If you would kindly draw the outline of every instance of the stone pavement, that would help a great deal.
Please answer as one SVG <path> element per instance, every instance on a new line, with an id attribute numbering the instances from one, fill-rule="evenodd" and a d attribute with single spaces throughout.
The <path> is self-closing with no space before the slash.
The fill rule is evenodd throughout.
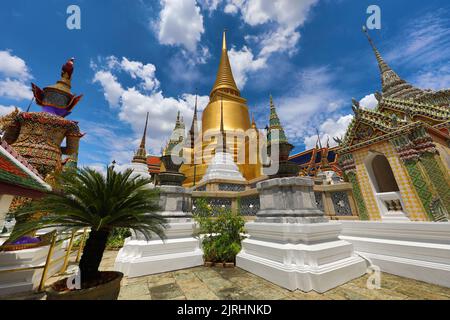
<path id="1" fill-rule="evenodd" d="M 313 292 L 305 293 L 298 291 L 294 292 L 284 289 L 248 272 L 238 268 L 207 268 L 202 266 L 194 268 L 130 279 L 123 278 L 119 300 L 247 300 L 335 300 L 423 300 L 427 299 L 438 300 L 450 300 L 450 289 L 414 280 L 383 273 L 381 279 L 381 290 L 369 290 L 366 286 L 368 275 L 361 277 L 323 294 Z M 107 251 L 104 255 L 101 266 L 102 270 L 112 270 L 117 251 Z M 1 299 L 45 299 L 45 294 L 26 294 L 7 297 L 1 297 Z M 46 284 L 50 284 L 67 275 L 50 278 Z"/>
<path id="2" fill-rule="evenodd" d="M 361 277 L 323 294 L 313 292 L 305 293 L 298 291 L 294 292 L 284 289 L 248 272 L 238 268 L 207 268 L 202 266 L 194 268 L 130 279 L 123 278 L 119 300 L 251 300 L 346 300 L 402 300 L 406 299 L 421 300 L 427 299 L 450 300 L 450 289 L 414 280 L 383 273 L 381 279 L 381 290 L 369 290 L 366 286 L 368 275 Z M 106 252 L 101 266 L 106 270 L 112 270 L 116 252 Z"/>

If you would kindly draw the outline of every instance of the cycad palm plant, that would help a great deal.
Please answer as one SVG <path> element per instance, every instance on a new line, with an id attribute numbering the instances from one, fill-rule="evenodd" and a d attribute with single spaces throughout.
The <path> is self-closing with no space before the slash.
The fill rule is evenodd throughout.
<path id="1" fill-rule="evenodd" d="M 26 221 L 15 227 L 11 239 L 17 239 L 23 235 L 43 228 L 58 227 L 63 231 L 76 230 L 87 227 L 91 228 L 90 234 L 83 251 L 79 266 L 81 275 L 81 283 L 83 288 L 99 277 L 99 267 L 106 245 L 108 237 L 114 228 L 128 228 L 141 233 L 149 240 L 154 234 L 163 239 L 166 220 L 155 212 L 159 210 L 157 192 L 148 188 L 149 179 L 132 176 L 132 170 L 127 170 L 123 172 L 116 172 L 113 167 L 108 167 L 106 176 L 90 168 L 72 169 L 64 172 L 57 178 L 57 190 L 42 199 L 34 201 L 18 209 L 15 213 L 18 220 Z M 37 212 L 42 212 L 46 214 L 36 222 L 29 219 Z"/>

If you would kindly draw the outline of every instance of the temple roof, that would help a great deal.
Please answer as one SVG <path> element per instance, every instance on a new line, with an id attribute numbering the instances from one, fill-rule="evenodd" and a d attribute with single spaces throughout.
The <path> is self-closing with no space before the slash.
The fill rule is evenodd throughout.
<path id="1" fill-rule="evenodd" d="M 51 187 L 44 181 L 35 168 L 34 168 L 10 146 L 4 141 L 2 141 L 0 147 L 0 181 L 2 189 L 1 194 L 9 194 L 8 189 L 14 195 L 20 195 L 25 196 L 28 194 L 27 190 L 42 192 L 46 192 L 51 191 Z M 5 185 L 12 186 L 3 191 L 3 189 Z"/>
<path id="2" fill-rule="evenodd" d="M 315 148 L 307 150 L 289 157 L 289 161 L 293 162 L 298 164 L 300 168 L 300 173 L 311 176 L 315 176 L 318 172 L 331 169 L 339 175 L 343 175 L 338 164 L 338 156 L 336 152 L 338 147 L 329 148 L 328 146 L 323 148 Z M 325 164 L 323 163 L 327 164 L 325 168 L 321 167 Z"/>
<path id="3" fill-rule="evenodd" d="M 159 175 L 160 171 L 161 163 L 160 156 L 149 155 L 147 158 L 147 163 L 149 171 L 149 173 L 158 173 Z"/>
<path id="4" fill-rule="evenodd" d="M 217 90 L 218 90 L 234 94 L 235 95 L 240 96 L 240 92 L 236 84 L 233 76 L 232 69 L 230 64 L 227 50 L 226 35 L 226 30 L 223 34 L 223 39 L 222 52 L 218 70 L 215 83 L 211 92 L 210 96 L 212 97 Z"/>
<path id="5" fill-rule="evenodd" d="M 381 76 L 383 97 L 389 98 L 409 100 L 416 98 L 418 96 L 423 95 L 425 91 L 415 87 L 410 84 L 404 80 L 393 70 L 390 67 L 385 61 L 378 50 L 368 33 L 366 28 L 363 28 L 364 33 L 365 33 L 372 48 L 376 57 Z"/>
<path id="6" fill-rule="evenodd" d="M 386 98 L 382 98 L 377 108 L 377 110 L 382 112 L 387 110 L 394 111 L 398 111 L 404 114 L 408 115 L 409 118 L 414 119 L 418 116 L 426 117 L 437 122 L 441 122 L 446 120 L 450 118 L 450 110 L 447 106 L 442 106 L 425 103 L 416 102 L 416 101 L 394 99 Z"/>

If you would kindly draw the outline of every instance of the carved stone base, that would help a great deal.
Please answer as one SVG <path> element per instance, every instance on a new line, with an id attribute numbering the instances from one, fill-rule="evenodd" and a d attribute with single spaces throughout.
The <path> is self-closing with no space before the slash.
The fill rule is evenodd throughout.
<path id="1" fill-rule="evenodd" d="M 366 273 L 366 262 L 360 257 L 353 253 L 353 246 L 348 242 L 338 238 L 341 231 L 341 224 L 337 222 L 329 222 L 322 211 L 316 207 L 313 189 L 313 181 L 309 178 L 288 178 L 274 179 L 258 183 L 257 187 L 260 193 L 261 210 L 257 214 L 255 222 L 247 223 L 245 227 L 250 237 L 242 242 L 243 249 L 236 258 L 237 266 L 290 290 L 295 290 L 324 292 L 349 281 L 361 276 Z"/>

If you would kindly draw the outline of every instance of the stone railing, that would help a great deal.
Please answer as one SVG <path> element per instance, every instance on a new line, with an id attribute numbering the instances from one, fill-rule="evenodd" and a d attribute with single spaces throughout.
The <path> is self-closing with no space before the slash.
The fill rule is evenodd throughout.
<path id="1" fill-rule="evenodd" d="M 192 192 L 193 210 L 195 214 L 197 199 L 205 199 L 212 208 L 228 208 L 245 216 L 247 220 L 253 220 L 260 207 L 259 195 L 256 188 L 251 188 L 251 184 L 241 183 L 232 183 L 220 181 L 216 181 L 207 185 L 200 185 Z M 356 204 L 353 197 L 351 184 L 347 183 L 340 183 L 332 185 L 315 185 L 314 189 L 317 207 L 324 211 L 326 216 L 333 220 L 358 220 L 359 218 Z"/>

